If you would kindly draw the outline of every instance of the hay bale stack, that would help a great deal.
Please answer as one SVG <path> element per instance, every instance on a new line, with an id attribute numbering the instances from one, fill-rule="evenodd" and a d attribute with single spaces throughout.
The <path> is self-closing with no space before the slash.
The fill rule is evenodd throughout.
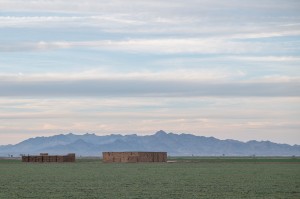
<path id="1" fill-rule="evenodd" d="M 42 163 L 43 161 L 43 157 L 41 156 L 37 156 L 35 157 L 36 161 L 37 162 L 38 162 Z"/>
<path id="2" fill-rule="evenodd" d="M 57 156 L 49 156 L 49 162 L 57 162 Z"/>
<path id="3" fill-rule="evenodd" d="M 22 162 L 29 162 L 29 156 L 22 156 Z"/>
<path id="4" fill-rule="evenodd" d="M 50 162 L 50 156 L 42 156 L 43 158 L 43 162 Z"/>
<path id="5" fill-rule="evenodd" d="M 22 162 L 38 162 L 42 163 L 55 162 L 75 162 L 75 153 L 71 153 L 65 156 L 59 156 L 55 155 L 49 156 L 48 153 L 40 153 L 40 155 L 36 156 L 22 156 Z"/>
<path id="6" fill-rule="evenodd" d="M 75 162 L 76 157 L 75 159 L 75 153 L 69 153 L 68 155 L 64 156 L 63 157 L 63 162 Z"/>
<path id="7" fill-rule="evenodd" d="M 63 156 L 57 156 L 57 162 L 64 162 L 64 160 Z"/>
<path id="8" fill-rule="evenodd" d="M 69 162 L 75 162 L 76 157 L 75 159 L 75 153 L 70 153 L 68 154 Z"/>
<path id="9" fill-rule="evenodd" d="M 165 152 L 103 152 L 103 162 L 107 163 L 116 162 L 128 162 L 132 163 L 137 162 L 166 162 L 167 160 L 167 153 Z"/>

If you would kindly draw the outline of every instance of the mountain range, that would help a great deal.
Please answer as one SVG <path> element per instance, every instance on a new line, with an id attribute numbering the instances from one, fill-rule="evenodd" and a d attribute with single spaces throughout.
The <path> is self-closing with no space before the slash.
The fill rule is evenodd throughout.
<path id="1" fill-rule="evenodd" d="M 198 136 L 190 134 L 181 134 L 167 133 L 161 130 L 152 135 L 139 136 L 135 134 L 127 135 L 114 134 L 102 136 L 87 133 L 83 135 L 78 135 L 71 133 L 67 134 L 63 134 L 47 137 L 37 137 L 28 139 L 14 145 L 6 145 L 0 146 L 0 156 L 5 156 L 9 155 L 18 156 L 21 154 L 38 154 L 42 152 L 47 152 L 50 154 L 57 154 L 76 153 L 77 156 L 101 156 L 103 151 L 165 151 L 171 156 L 224 156 L 248 156 L 252 155 L 261 156 L 300 156 L 300 145 L 279 144 L 268 141 L 254 141 L 243 142 L 235 140 L 222 140 L 211 137 Z"/>

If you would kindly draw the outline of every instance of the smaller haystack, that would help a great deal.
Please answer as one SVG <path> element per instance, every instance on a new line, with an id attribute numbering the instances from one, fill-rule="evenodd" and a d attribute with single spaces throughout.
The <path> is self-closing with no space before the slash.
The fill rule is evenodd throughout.
<path id="1" fill-rule="evenodd" d="M 167 152 L 103 152 L 103 162 L 107 163 L 118 162 L 122 162 L 126 163 L 127 162 L 131 163 L 144 162 L 166 162 L 167 160 Z"/>
<path id="2" fill-rule="evenodd" d="M 22 156 L 22 162 L 37 162 L 41 163 L 56 162 L 75 162 L 75 153 L 70 153 L 66 155 L 48 155 L 48 153 L 40 153 L 40 155 L 36 155 L 34 156 L 30 155 L 26 156 Z"/>

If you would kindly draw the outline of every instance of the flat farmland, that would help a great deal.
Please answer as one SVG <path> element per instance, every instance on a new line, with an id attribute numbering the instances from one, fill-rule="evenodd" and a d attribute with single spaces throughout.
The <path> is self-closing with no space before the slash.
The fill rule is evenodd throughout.
<path id="1" fill-rule="evenodd" d="M 197 158 L 177 157 L 170 159 L 172 163 L 104 163 L 99 159 L 80 159 L 73 163 L 23 163 L 19 160 L 14 160 L 0 159 L 0 199 L 23 198 L 133 198 L 172 198 L 170 199 L 192 198 L 300 198 L 300 158 Z"/>

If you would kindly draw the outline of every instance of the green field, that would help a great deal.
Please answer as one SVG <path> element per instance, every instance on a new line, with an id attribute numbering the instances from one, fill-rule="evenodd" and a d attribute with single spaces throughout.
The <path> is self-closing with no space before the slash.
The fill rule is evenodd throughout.
<path id="1" fill-rule="evenodd" d="M 74 163 L 21 163 L 20 160 L 0 160 L 0 199 L 23 198 L 133 198 L 168 198 L 172 199 L 203 198 L 300 198 L 300 158 L 191 158 L 181 157 L 179 158 L 171 158 L 175 163 L 121 163 L 117 164 L 109 163 L 103 163 L 97 159 L 81 159 Z"/>

